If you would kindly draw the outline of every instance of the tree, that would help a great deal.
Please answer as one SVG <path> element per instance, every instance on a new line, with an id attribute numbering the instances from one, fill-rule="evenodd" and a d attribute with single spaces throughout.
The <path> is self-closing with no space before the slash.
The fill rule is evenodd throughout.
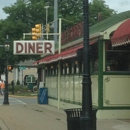
<path id="1" fill-rule="evenodd" d="M 90 13 L 89 19 L 90 25 L 96 24 L 96 23 L 101 21 L 102 20 L 103 20 L 111 16 L 116 13 L 116 11 L 112 9 L 110 9 L 108 5 L 107 6 L 104 0 L 93 0 L 93 2 L 89 4 L 89 15 Z"/>
<path id="2" fill-rule="evenodd" d="M 67 20 L 68 21 L 63 21 L 63 25 L 61 26 L 63 26 L 63 30 L 65 30 L 71 26 L 77 23 L 78 23 L 78 22 L 83 20 L 82 15 L 83 14 L 82 11 L 83 13 L 82 6 L 82 0 L 75 0 L 77 1 L 73 0 L 69 1 L 71 0 L 59 0 L 58 4 L 59 6 L 58 5 L 59 11 L 59 15 L 60 13 L 63 17 L 63 18 Z"/>

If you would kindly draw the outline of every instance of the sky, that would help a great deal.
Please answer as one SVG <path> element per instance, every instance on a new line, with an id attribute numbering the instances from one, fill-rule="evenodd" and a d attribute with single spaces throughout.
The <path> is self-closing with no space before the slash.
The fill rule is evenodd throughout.
<path id="1" fill-rule="evenodd" d="M 130 10 L 130 0 L 104 0 L 109 7 L 110 8 L 115 10 L 116 12 L 117 10 L 117 13 L 123 12 L 129 10 Z M 10 5 L 15 3 L 17 1 L 15 0 L 0 0 L 0 19 L 4 19 L 8 16 L 3 12 L 2 8 L 6 6 L 10 6 Z M 93 0 L 88 0 L 91 1 Z"/>

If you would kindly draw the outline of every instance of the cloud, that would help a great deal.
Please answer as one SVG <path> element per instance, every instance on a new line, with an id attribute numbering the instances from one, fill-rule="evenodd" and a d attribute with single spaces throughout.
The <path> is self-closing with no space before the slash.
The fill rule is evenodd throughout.
<path id="1" fill-rule="evenodd" d="M 130 10 L 129 6 L 130 8 L 130 1 L 128 0 L 105 0 L 106 4 L 110 7 L 109 8 L 116 10 L 114 11 L 118 11 L 116 12 L 118 13 Z"/>
<path id="2" fill-rule="evenodd" d="M 122 0 L 119 4 L 121 5 L 119 6 L 130 6 L 130 2 L 127 0 L 123 1 Z"/>
<path id="3" fill-rule="evenodd" d="M 7 15 L 4 13 L 2 8 L 4 8 L 6 6 L 10 6 L 10 5 L 15 3 L 17 0 L 0 0 L 0 19 L 5 19 Z"/>

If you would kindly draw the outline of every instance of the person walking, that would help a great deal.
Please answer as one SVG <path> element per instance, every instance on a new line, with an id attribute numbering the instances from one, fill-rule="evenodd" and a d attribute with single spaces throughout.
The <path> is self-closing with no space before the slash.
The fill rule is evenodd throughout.
<path id="1" fill-rule="evenodd" d="M 1 89 L 1 95 L 3 95 L 4 94 L 5 84 L 3 80 L 1 80 L 1 85 L 0 83 Z"/>
<path id="2" fill-rule="evenodd" d="M 0 78 L 0 93 L 2 96 L 1 84 L 2 84 L 2 80 Z"/>

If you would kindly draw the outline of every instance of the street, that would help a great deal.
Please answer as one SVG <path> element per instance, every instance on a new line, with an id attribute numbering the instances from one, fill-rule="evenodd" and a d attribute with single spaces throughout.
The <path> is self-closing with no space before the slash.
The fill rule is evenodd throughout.
<path id="1" fill-rule="evenodd" d="M 37 97 L 9 97 L 9 105 L 22 104 L 37 104 Z M 3 105 L 4 97 L 5 96 L 0 96 L 0 105 Z"/>

